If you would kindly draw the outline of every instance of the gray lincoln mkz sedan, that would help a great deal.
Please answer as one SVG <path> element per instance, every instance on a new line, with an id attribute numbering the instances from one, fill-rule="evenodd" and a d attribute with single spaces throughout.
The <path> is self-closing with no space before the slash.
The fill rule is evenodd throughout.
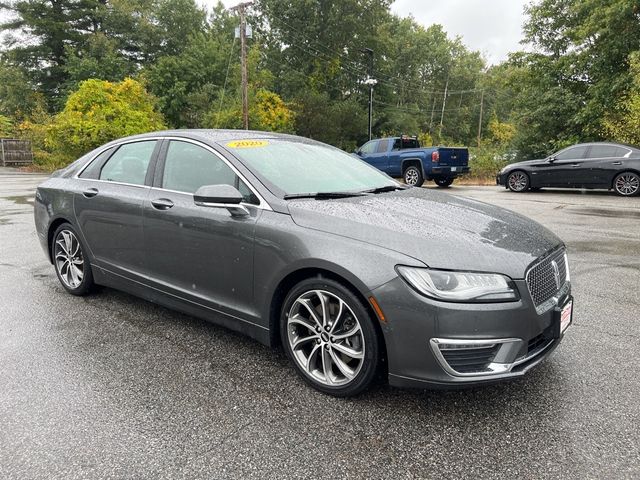
<path id="1" fill-rule="evenodd" d="M 113 287 L 244 333 L 270 346 L 281 344 L 301 377 L 318 390 L 337 396 L 355 395 L 369 386 L 379 372 L 386 372 L 391 385 L 410 387 L 455 386 L 486 383 L 518 377 L 543 360 L 557 346 L 573 316 L 567 255 L 562 241 L 537 223 L 504 209 L 434 191 L 406 187 L 358 159 L 335 148 L 300 137 L 248 131 L 180 130 L 139 135 L 111 142 L 82 157 L 41 184 L 36 193 L 35 220 L 40 241 L 63 287 L 72 294 L 85 295 L 95 283 Z"/>

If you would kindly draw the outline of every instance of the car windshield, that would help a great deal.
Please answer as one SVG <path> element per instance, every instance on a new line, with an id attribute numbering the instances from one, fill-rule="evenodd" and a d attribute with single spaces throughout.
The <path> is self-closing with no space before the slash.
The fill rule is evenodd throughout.
<path id="1" fill-rule="evenodd" d="M 269 182 L 288 196 L 309 193 L 358 192 L 392 186 L 398 186 L 399 184 L 381 172 L 355 157 L 335 148 L 287 140 L 271 139 L 267 140 L 249 140 L 233 141 L 222 144 L 256 174 Z"/>

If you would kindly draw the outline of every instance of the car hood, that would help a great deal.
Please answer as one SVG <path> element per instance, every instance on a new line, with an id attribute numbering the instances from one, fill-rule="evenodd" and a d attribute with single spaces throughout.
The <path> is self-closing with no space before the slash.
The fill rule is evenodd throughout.
<path id="1" fill-rule="evenodd" d="M 538 223 L 505 209 L 469 199 L 462 199 L 449 194 L 418 188 L 412 188 L 407 190 L 381 194 L 328 200 L 298 200 L 289 202 L 289 210 L 294 222 L 300 226 L 350 238 L 396 251 L 417 259 L 432 268 L 492 272 L 502 273 L 516 279 L 524 278 L 527 267 L 540 256 L 562 244 L 560 239 Z"/>
<path id="2" fill-rule="evenodd" d="M 542 164 L 547 162 L 547 159 L 535 159 L 533 160 L 522 161 L 518 162 L 509 164 L 506 168 L 509 169 L 515 168 L 519 166 L 526 166 L 531 165 Z"/>

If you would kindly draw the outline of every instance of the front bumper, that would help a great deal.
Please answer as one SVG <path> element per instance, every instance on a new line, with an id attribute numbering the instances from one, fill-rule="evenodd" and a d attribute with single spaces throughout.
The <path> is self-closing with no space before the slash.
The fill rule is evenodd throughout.
<path id="1" fill-rule="evenodd" d="M 552 309 L 538 316 L 524 280 L 515 281 L 522 298 L 515 302 L 483 304 L 462 304 L 442 302 L 424 297 L 409 288 L 402 279 L 396 278 L 372 292 L 380 305 L 387 320 L 382 326 L 386 344 L 390 385 L 422 388 L 453 387 L 493 383 L 521 376 L 545 359 L 556 347 L 561 339 L 556 330 L 557 315 Z M 490 349 L 489 361 L 484 369 L 468 369 L 482 356 L 455 351 L 457 343 L 463 346 L 475 343 L 485 355 Z M 570 297 L 570 285 L 565 294 L 558 302 L 562 306 Z"/>
<path id="2" fill-rule="evenodd" d="M 505 176 L 499 173 L 496 176 L 496 185 L 501 186 L 506 186 L 506 183 Z"/>

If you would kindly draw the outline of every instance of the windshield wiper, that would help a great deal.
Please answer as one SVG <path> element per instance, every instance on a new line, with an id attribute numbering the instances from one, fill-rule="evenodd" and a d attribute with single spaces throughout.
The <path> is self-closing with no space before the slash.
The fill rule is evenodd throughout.
<path id="1" fill-rule="evenodd" d="M 294 199 L 311 198 L 320 199 L 324 199 L 345 198 L 366 195 L 362 192 L 350 192 L 346 191 L 344 192 L 325 192 L 305 193 L 287 194 L 283 197 L 285 200 Z"/>
<path id="2" fill-rule="evenodd" d="M 384 186 L 368 190 L 363 191 L 362 193 L 371 193 L 375 194 L 394 191 L 399 190 L 404 190 L 410 187 L 408 187 L 397 185 L 387 185 L 389 186 Z"/>

